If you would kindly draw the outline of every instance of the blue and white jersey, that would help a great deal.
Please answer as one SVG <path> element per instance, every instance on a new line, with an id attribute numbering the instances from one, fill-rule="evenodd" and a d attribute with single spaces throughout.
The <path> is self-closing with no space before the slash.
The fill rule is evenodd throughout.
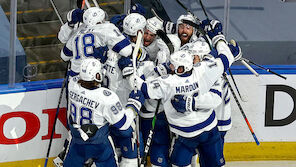
<path id="1" fill-rule="evenodd" d="M 137 75 L 138 75 L 143 79 L 145 79 L 145 81 L 150 81 L 155 79 L 160 76 L 154 71 L 155 66 L 154 62 L 150 61 L 146 61 L 139 63 L 139 65 L 137 71 Z M 157 100 L 151 99 L 146 99 L 142 108 L 145 107 L 145 110 L 141 110 L 139 113 L 141 117 L 146 118 L 153 118 L 154 114 L 156 110 L 157 104 Z M 161 111 L 163 111 L 164 110 L 163 105 L 161 102 L 158 110 Z"/>
<path id="2" fill-rule="evenodd" d="M 205 112 L 190 112 L 190 111 L 183 113 L 176 111 L 172 105 L 171 100 L 175 95 L 180 94 L 188 96 L 192 95 L 197 92 L 202 88 L 200 76 L 195 73 L 190 74 L 192 75 L 186 77 L 182 77 L 177 75 L 171 75 L 163 76 L 154 80 L 147 82 L 147 93 L 151 99 L 162 99 L 163 104 L 164 106 L 164 110 L 168 120 L 170 126 L 170 130 L 175 133 L 181 136 L 186 137 L 193 137 L 198 135 L 205 131 L 209 131 L 217 125 L 217 120 L 215 114 L 213 110 Z"/>
<path id="3" fill-rule="evenodd" d="M 101 47 L 107 47 L 111 50 L 118 53 L 122 56 L 126 57 L 131 55 L 132 51 L 132 47 L 129 41 L 123 34 L 119 32 L 118 28 L 114 25 L 108 22 L 104 23 L 95 25 L 90 27 L 83 25 L 77 29 L 77 30 L 70 38 L 61 52 L 62 59 L 66 61 L 71 60 L 71 70 L 76 73 L 79 73 L 81 61 L 86 58 L 91 57 L 96 57 L 95 50 Z"/>
<path id="4" fill-rule="evenodd" d="M 103 82 L 104 87 L 105 87 L 111 90 L 117 94 L 120 100 L 123 104 L 127 104 L 127 100 L 132 89 L 131 88 L 127 81 L 123 78 L 122 73 L 119 67 L 118 66 L 118 61 L 120 57 L 121 56 L 117 53 L 111 50 L 109 50 L 108 53 L 108 58 L 104 65 L 104 67 L 106 71 Z"/>
<path id="5" fill-rule="evenodd" d="M 90 124 L 95 124 L 99 129 L 105 125 L 110 124 L 116 127 L 121 130 L 125 130 L 129 128 L 135 116 L 131 109 L 126 109 L 119 100 L 118 96 L 112 91 L 108 89 L 101 87 L 94 89 L 90 90 L 82 87 L 78 82 L 79 78 L 77 77 L 72 77 L 69 82 L 69 102 L 68 107 L 69 113 L 74 123 L 79 125 Z"/>
<path id="6" fill-rule="evenodd" d="M 232 127 L 231 114 L 230 96 L 230 93 L 229 86 L 225 79 L 222 76 L 221 80 L 223 81 L 221 86 L 222 90 L 222 102 L 215 110 L 217 116 L 218 122 L 218 127 L 219 131 L 227 131 Z"/>

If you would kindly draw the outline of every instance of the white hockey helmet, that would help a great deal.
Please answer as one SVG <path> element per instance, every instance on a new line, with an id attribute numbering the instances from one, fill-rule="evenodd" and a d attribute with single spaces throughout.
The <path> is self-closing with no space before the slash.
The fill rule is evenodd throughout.
<path id="1" fill-rule="evenodd" d="M 178 25 L 183 23 L 182 20 L 186 20 L 191 21 L 194 23 L 198 23 L 197 22 L 196 18 L 191 14 L 189 12 L 188 14 L 179 16 L 179 18 L 177 20 L 177 27 Z"/>
<path id="2" fill-rule="evenodd" d="M 103 78 L 102 71 L 102 66 L 99 60 L 92 58 L 87 58 L 82 61 L 80 70 L 80 74 L 79 74 L 81 79 L 85 81 L 94 81 L 94 80 L 98 82 L 102 82 Z M 99 79 L 97 78 L 97 74 L 100 74 Z"/>
<path id="3" fill-rule="evenodd" d="M 175 52 L 171 55 L 170 56 L 170 63 L 174 66 L 175 72 L 176 74 L 181 75 L 189 71 L 193 68 L 193 56 L 188 53 L 189 52 L 182 50 L 178 50 L 180 51 Z M 185 70 L 181 73 L 178 72 L 178 68 L 181 67 L 185 68 L 183 69 Z"/>
<path id="4" fill-rule="evenodd" d="M 106 15 L 105 11 L 98 7 L 92 7 L 88 9 L 84 12 L 83 17 L 83 23 L 84 23 L 89 26 L 91 26 L 95 25 L 99 23 L 103 23 L 105 21 Z"/>
<path id="5" fill-rule="evenodd" d="M 201 60 L 203 59 L 205 55 L 209 54 L 211 51 L 210 47 L 207 42 L 199 40 L 195 41 L 191 43 L 188 43 L 184 45 L 179 49 L 182 50 L 187 50 L 190 52 L 192 56 L 197 55 Z"/>
<path id="6" fill-rule="evenodd" d="M 145 17 L 137 13 L 131 13 L 124 18 L 123 23 L 123 32 L 128 35 L 131 36 L 137 36 L 137 33 L 139 30 L 143 32 L 141 33 L 144 33 L 144 29 L 146 25 L 146 21 Z"/>
<path id="7" fill-rule="evenodd" d="M 146 29 L 153 33 L 154 34 L 156 34 L 157 30 L 161 30 L 163 29 L 162 26 L 163 28 L 162 23 L 163 25 L 162 21 L 160 21 L 157 17 L 153 17 L 149 19 L 147 19 Z"/>

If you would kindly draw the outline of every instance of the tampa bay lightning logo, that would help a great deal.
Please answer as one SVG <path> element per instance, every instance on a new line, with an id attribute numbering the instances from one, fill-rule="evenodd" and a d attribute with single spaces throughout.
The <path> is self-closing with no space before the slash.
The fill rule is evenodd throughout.
<path id="1" fill-rule="evenodd" d="M 111 92 L 107 90 L 104 90 L 103 93 L 105 96 L 110 96 L 111 94 Z"/>
<path id="2" fill-rule="evenodd" d="M 187 55 L 183 54 L 179 57 L 183 58 Z"/>
<path id="3" fill-rule="evenodd" d="M 168 75 L 162 75 L 161 78 L 164 79 L 168 78 L 170 76 Z"/>

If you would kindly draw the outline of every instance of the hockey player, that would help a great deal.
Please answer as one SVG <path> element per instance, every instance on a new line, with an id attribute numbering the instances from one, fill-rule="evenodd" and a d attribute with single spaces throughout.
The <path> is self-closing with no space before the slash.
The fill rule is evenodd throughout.
<path id="1" fill-rule="evenodd" d="M 230 112 L 230 95 L 228 92 L 228 86 L 226 82 L 222 76 L 214 85 L 215 87 L 220 86 L 216 89 L 211 88 L 209 92 L 204 96 L 200 96 L 192 97 L 188 98 L 183 95 L 176 95 L 172 101 L 172 104 L 176 110 L 185 110 L 186 106 L 186 99 L 191 99 L 195 101 L 195 108 L 199 110 L 205 107 L 209 107 L 215 111 L 217 118 L 218 122 L 217 126 L 221 136 L 222 141 L 222 147 L 224 144 L 224 138 L 226 131 L 230 129 L 231 125 Z M 181 49 L 189 50 L 194 56 L 194 64 L 195 64 L 201 61 L 211 61 L 214 57 L 209 54 L 211 51 L 207 43 L 202 41 L 194 41 L 196 42 L 185 44 Z M 200 166 L 205 167 L 204 157 L 200 156 L 199 158 Z M 191 166 L 197 166 L 196 162 L 196 158 L 193 159 Z M 234 46 L 232 44 L 228 44 L 232 51 Z M 220 99 L 214 98 L 215 94 L 220 96 Z M 238 50 L 240 48 L 235 48 Z M 221 100 L 222 97 L 222 102 Z"/>
<path id="2" fill-rule="evenodd" d="M 170 51 L 168 47 L 164 41 L 157 35 L 157 30 L 162 30 L 162 23 L 158 18 L 154 17 L 147 19 L 147 23 L 145 28 L 143 40 L 143 44 L 145 48 L 149 55 L 150 60 L 155 62 L 157 64 L 155 65 L 160 64 L 166 62 L 170 54 Z M 172 43 L 174 47 L 174 50 L 178 50 L 181 44 L 181 42 L 179 38 L 174 34 L 167 34 L 168 37 Z"/>
<path id="3" fill-rule="evenodd" d="M 198 95 L 202 95 L 208 91 L 225 70 L 227 70 L 234 60 L 234 57 L 240 55 L 238 51 L 232 53 L 225 42 L 225 37 L 219 34 L 219 29 L 212 28 L 216 35 L 212 36 L 211 37 L 213 43 L 218 52 L 218 57 L 211 62 L 201 62 L 199 67 L 193 67 L 193 57 L 185 51 L 178 51 L 171 55 L 170 61 L 172 70 L 174 70 L 176 74 L 161 77 L 149 82 L 144 82 L 139 78 L 136 79 L 138 85 L 144 94 L 145 98 L 162 99 L 168 121 L 170 125 L 170 130 L 177 135 L 177 137 L 172 148 L 171 161 L 174 166 L 186 166 L 190 165 L 192 156 L 195 154 L 195 149 L 199 148 L 199 152 L 207 158 L 207 167 L 224 165 L 224 161 L 223 154 L 220 142 L 220 136 L 217 127 L 217 120 L 214 112 L 195 112 L 196 108 L 191 108 L 196 104 L 187 103 L 186 107 L 186 112 L 179 112 L 174 109 L 171 103 L 171 99 L 177 94 L 193 95 L 198 90 Z M 208 145 L 205 143 L 212 143 Z M 134 78 L 131 79 L 133 82 Z"/>
<path id="4" fill-rule="evenodd" d="M 193 23 L 197 23 L 197 21 L 195 17 L 190 14 L 186 14 L 188 15 L 181 15 L 177 20 L 177 29 L 178 37 L 180 38 L 181 42 L 181 46 L 182 46 L 187 43 L 190 42 L 194 41 L 198 38 L 196 34 L 196 28 L 195 28 L 190 25 L 183 23 L 183 20 L 187 20 L 193 22 Z"/>
<path id="5" fill-rule="evenodd" d="M 127 56 L 131 55 L 132 49 L 129 40 L 124 37 L 119 31 L 117 27 L 110 23 L 105 21 L 106 14 L 103 10 L 97 7 L 91 7 L 84 12 L 83 17 L 83 25 L 85 26 L 80 26 L 67 42 L 62 51 L 61 52 L 61 58 L 65 61 L 71 61 L 71 70 L 70 75 L 73 76 L 78 75 L 80 66 L 82 60 L 89 57 L 99 58 L 103 63 L 106 59 L 105 53 L 106 51 L 106 46 L 111 50 L 115 52 L 119 53 L 119 55 L 127 57 Z"/>
<path id="6" fill-rule="evenodd" d="M 131 133 L 133 132 L 131 125 L 135 116 L 134 112 L 138 112 L 141 106 L 144 102 L 144 98 L 140 90 L 136 93 L 132 92 L 130 95 L 129 103 L 127 104 L 127 108 L 123 107 L 117 95 L 111 90 L 101 87 L 101 84 L 103 77 L 101 64 L 97 59 L 89 58 L 82 61 L 79 75 L 70 79 L 69 84 L 69 101 L 70 127 L 72 138 L 69 151 L 64 162 L 64 167 L 82 167 L 87 159 L 92 158 L 97 166 L 117 167 L 117 161 L 115 157 L 112 139 L 108 136 L 109 130 L 109 124 L 110 124 L 119 129 Z"/>
<path id="7" fill-rule="evenodd" d="M 120 64 L 127 62 L 125 61 L 131 62 L 131 56 L 126 57 L 122 57 L 117 53 L 113 51 L 108 51 L 108 58 L 105 64 L 106 73 L 105 80 L 106 81 L 104 85 L 117 93 L 119 97 L 122 102 L 126 102 L 128 98 L 128 94 L 132 89 L 129 85 L 125 78 L 133 73 L 133 69 L 132 66 L 124 67 Z M 135 142 L 136 137 L 134 133 L 133 136 L 126 135 L 115 128 L 111 126 L 111 135 L 115 142 L 115 146 L 120 148 L 121 158 L 120 166 L 124 167 L 137 166 L 137 147 Z M 131 41 L 132 47 L 137 38 L 137 32 L 139 31 L 143 33 L 143 30 L 146 24 L 146 19 L 141 15 L 137 13 L 132 13 L 126 16 L 123 22 L 123 31 L 128 37 Z M 141 50 L 138 55 L 138 61 L 142 61 L 147 59 L 145 51 Z M 140 150 L 143 150 L 143 143 L 140 143 Z"/>
<path id="8" fill-rule="evenodd" d="M 120 56 L 128 56 L 131 54 L 132 48 L 129 41 L 124 37 L 114 25 L 106 21 L 105 22 L 106 13 L 101 9 L 97 7 L 92 7 L 83 12 L 83 23 L 76 29 L 71 29 L 71 33 L 64 34 L 64 40 L 68 40 L 66 44 L 61 52 L 61 56 L 64 61 L 71 61 L 71 69 L 68 75 L 71 77 L 78 75 L 79 73 L 81 61 L 87 58 L 93 57 L 98 58 L 103 62 L 107 60 L 106 54 L 107 50 L 111 50 L 114 52 L 119 53 Z M 69 12 L 68 16 L 71 15 L 70 19 L 78 20 L 78 18 L 74 18 L 78 15 L 73 11 Z M 60 162 L 64 159 L 61 153 L 58 158 L 60 157 L 60 159 L 56 159 L 55 162 L 58 161 Z M 59 32 L 63 34 L 63 31 Z"/>

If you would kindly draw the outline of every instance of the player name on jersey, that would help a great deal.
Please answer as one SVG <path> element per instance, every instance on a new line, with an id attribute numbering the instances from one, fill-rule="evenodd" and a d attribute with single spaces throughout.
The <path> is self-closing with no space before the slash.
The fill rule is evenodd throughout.
<path id="1" fill-rule="evenodd" d="M 196 90 L 198 88 L 198 84 L 199 83 L 195 82 L 192 84 L 187 85 L 183 86 L 180 86 L 176 87 L 176 93 L 178 94 L 185 93 Z"/>
<path id="2" fill-rule="evenodd" d="M 70 98 L 75 101 L 81 103 L 86 106 L 91 108 L 96 109 L 99 105 L 99 103 L 93 100 L 87 98 L 76 93 L 72 91 L 70 91 L 69 94 L 69 98 Z"/>

